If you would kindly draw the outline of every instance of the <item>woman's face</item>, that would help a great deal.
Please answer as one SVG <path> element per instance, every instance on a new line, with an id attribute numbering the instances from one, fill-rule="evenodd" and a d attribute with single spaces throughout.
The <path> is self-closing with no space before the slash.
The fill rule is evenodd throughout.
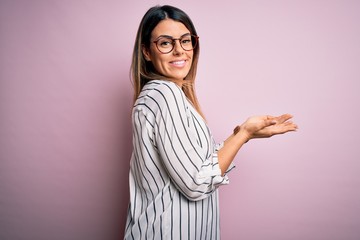
<path id="1" fill-rule="evenodd" d="M 157 26 L 153 30 L 151 36 L 149 49 L 143 48 L 143 53 L 147 61 L 151 61 L 157 72 L 162 75 L 168 78 L 177 82 L 182 81 L 188 74 L 190 70 L 192 64 L 193 54 L 193 50 L 186 51 L 180 46 L 180 41 L 176 40 L 175 45 L 172 51 L 168 53 L 161 53 L 154 42 L 155 41 L 165 36 L 173 38 L 178 39 L 187 34 L 190 34 L 190 32 L 183 23 L 175 21 L 171 19 L 166 19 L 159 22 Z"/>

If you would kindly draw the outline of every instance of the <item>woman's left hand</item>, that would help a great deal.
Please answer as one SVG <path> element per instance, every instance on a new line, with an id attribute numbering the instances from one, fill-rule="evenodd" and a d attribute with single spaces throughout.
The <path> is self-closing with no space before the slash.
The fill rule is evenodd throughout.
<path id="1" fill-rule="evenodd" d="M 289 114 L 285 114 L 276 117 L 268 116 L 268 119 L 271 119 L 274 123 L 274 124 L 263 128 L 259 130 L 253 134 L 253 138 L 265 138 L 270 137 L 274 135 L 283 134 L 290 131 L 294 131 L 298 128 L 296 124 L 295 124 L 291 121 L 289 121 L 293 116 Z"/>
<path id="2" fill-rule="evenodd" d="M 247 136 L 248 140 L 255 138 L 266 138 L 270 137 L 274 135 L 283 134 L 290 131 L 295 131 L 299 127 L 291 121 L 289 121 L 293 116 L 289 114 L 284 114 L 276 117 L 270 115 L 262 116 L 251 117 L 245 122 L 241 125 L 234 129 L 234 133 L 241 132 Z"/>

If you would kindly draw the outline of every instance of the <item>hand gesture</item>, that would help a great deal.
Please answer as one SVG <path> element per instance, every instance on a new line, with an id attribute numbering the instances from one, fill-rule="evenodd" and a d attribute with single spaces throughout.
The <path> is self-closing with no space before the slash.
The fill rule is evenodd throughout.
<path id="1" fill-rule="evenodd" d="M 248 140 L 255 138 L 265 138 L 270 137 L 274 135 L 281 134 L 291 131 L 296 131 L 297 125 L 290 121 L 289 121 L 293 116 L 289 114 L 285 114 L 275 117 L 270 115 L 262 116 L 256 116 L 248 118 L 242 125 L 238 126 L 233 130 L 236 135 L 239 131 L 246 136 Z"/>

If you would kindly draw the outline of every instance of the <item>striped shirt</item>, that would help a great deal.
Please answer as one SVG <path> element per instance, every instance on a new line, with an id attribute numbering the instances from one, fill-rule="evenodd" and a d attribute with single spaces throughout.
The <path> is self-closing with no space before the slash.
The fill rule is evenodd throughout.
<path id="1" fill-rule="evenodd" d="M 160 80 L 153 80 L 146 84 L 134 105 L 132 114 L 133 134 L 133 151 L 130 166 L 129 182 L 130 188 L 130 201 L 124 239 L 142 240 L 159 239 L 170 239 L 205 240 L 220 239 L 219 224 L 219 213 L 218 192 L 217 188 L 221 185 L 230 183 L 227 176 L 222 176 L 218 163 L 217 152 L 222 144 L 216 144 L 205 122 L 188 100 L 179 86 L 172 82 Z M 228 171 L 234 166 L 230 166 Z"/>

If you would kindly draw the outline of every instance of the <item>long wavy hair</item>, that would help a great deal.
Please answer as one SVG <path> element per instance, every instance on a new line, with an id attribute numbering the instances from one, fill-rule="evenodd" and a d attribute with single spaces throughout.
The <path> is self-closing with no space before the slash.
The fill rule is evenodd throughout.
<path id="1" fill-rule="evenodd" d="M 170 19 L 183 23 L 192 35 L 197 35 L 196 29 L 188 15 L 180 9 L 169 5 L 165 5 L 163 6 L 155 6 L 149 9 L 141 20 L 137 33 L 133 53 L 131 68 L 131 78 L 134 88 L 134 102 L 135 102 L 144 86 L 148 81 L 157 79 L 162 80 L 167 80 L 171 81 L 164 76 L 160 75 L 155 69 L 152 63 L 146 60 L 143 54 L 142 47 L 150 48 L 150 41 L 152 32 L 159 22 L 165 19 Z M 200 49 L 199 42 L 193 51 L 193 59 L 191 67 L 188 74 L 184 80 L 181 87 L 186 96 L 190 101 L 201 116 L 204 117 L 198 102 L 195 91 L 195 80 L 199 55 Z"/>

